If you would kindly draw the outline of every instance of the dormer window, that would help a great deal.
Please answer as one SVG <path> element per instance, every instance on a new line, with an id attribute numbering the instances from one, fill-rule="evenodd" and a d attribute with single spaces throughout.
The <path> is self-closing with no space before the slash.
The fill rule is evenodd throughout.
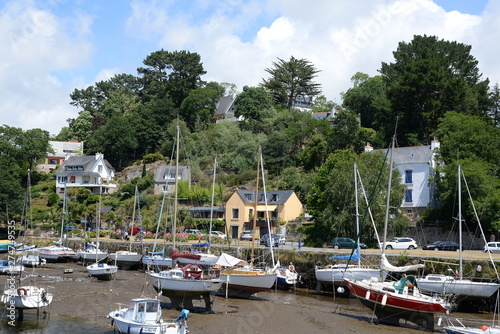
<path id="1" fill-rule="evenodd" d="M 248 194 L 250 193 L 244 195 L 246 200 L 251 201 L 253 197 L 252 194 Z"/>

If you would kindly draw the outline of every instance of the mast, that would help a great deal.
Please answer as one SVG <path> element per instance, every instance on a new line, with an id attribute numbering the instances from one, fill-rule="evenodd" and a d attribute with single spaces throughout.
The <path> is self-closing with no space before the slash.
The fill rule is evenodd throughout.
<path id="1" fill-rule="evenodd" d="M 458 165 L 458 216 L 459 222 L 458 226 L 459 244 L 459 277 L 461 280 L 463 275 L 462 260 L 462 216 L 461 195 L 461 166 L 459 162 Z"/>
<path id="2" fill-rule="evenodd" d="M 254 209 L 254 214 L 252 228 L 252 233 L 251 254 L 251 264 L 253 267 L 254 263 L 254 235 L 256 227 L 257 213 L 258 202 L 259 180 L 259 173 L 261 148 L 259 144 L 258 149 L 257 171 L 256 182 L 255 194 Z"/>
<path id="3" fill-rule="evenodd" d="M 176 161 L 175 176 L 175 190 L 174 203 L 173 224 L 172 238 L 173 246 L 172 246 L 175 251 L 176 235 L 176 230 L 177 210 L 178 188 L 178 174 L 179 146 L 179 125 L 177 124 L 176 145 L 176 158 L 175 163 Z"/>
<path id="4" fill-rule="evenodd" d="M 135 188 L 134 199 L 133 209 L 132 220 L 131 225 L 129 229 L 130 230 L 129 241 L 129 252 L 131 252 L 132 248 L 132 236 L 134 231 L 135 215 L 135 209 L 137 202 L 137 195 L 138 189 L 137 184 Z"/>
<path id="5" fill-rule="evenodd" d="M 216 171 L 217 167 L 217 157 L 215 157 L 214 162 L 213 181 L 212 187 L 211 206 L 210 220 L 209 231 L 209 237 L 208 242 L 209 240 L 209 245 L 211 244 L 211 240 L 212 234 L 211 236 L 212 230 L 213 212 L 215 192 Z"/>
<path id="6" fill-rule="evenodd" d="M 273 267 L 275 267 L 274 251 L 273 250 L 274 245 L 274 241 L 272 238 L 271 228 L 270 223 L 268 205 L 266 187 L 265 183 L 264 170 L 262 154 L 262 152 L 260 152 L 261 171 L 262 175 L 263 191 L 265 206 L 265 210 L 266 218 L 268 229 L 269 240 L 271 255 Z"/>
<path id="7" fill-rule="evenodd" d="M 389 169 L 389 175 L 387 192 L 385 217 L 384 221 L 384 225 L 383 244 L 382 255 L 385 255 L 386 240 L 388 224 L 389 215 L 390 203 L 391 185 L 392 181 L 393 167 L 393 151 L 395 139 L 395 137 L 393 136 L 389 150 L 390 150 Z"/>
<path id="8" fill-rule="evenodd" d="M 359 247 L 360 240 L 359 221 L 358 197 L 357 173 L 357 164 L 358 163 L 354 162 L 354 177 L 355 197 L 355 205 L 356 227 L 357 243 L 357 247 Z M 358 267 L 362 266 L 361 265 L 360 256 L 358 256 Z"/>

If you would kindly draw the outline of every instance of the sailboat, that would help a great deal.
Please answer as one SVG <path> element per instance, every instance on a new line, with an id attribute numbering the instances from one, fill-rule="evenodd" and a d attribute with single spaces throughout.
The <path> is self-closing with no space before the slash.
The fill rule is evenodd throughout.
<path id="1" fill-rule="evenodd" d="M 53 245 L 39 248 L 39 256 L 43 258 L 48 262 L 57 262 L 76 261 L 79 259 L 79 255 L 72 249 L 66 246 L 63 246 L 64 229 L 67 217 L 67 202 L 66 187 L 64 188 L 63 205 L 63 209 L 61 223 L 61 228 L 60 233 L 61 239 L 53 242 Z"/>
<path id="2" fill-rule="evenodd" d="M 160 251 L 156 251 L 157 238 L 159 234 L 161 222 L 161 218 L 163 214 L 164 202 L 165 202 L 166 192 L 163 193 L 162 201 L 159 214 L 158 219 L 157 227 L 153 246 L 153 250 L 146 255 L 144 255 L 142 259 L 142 263 L 147 266 L 148 270 L 149 271 L 153 270 L 158 271 L 165 268 L 171 268 L 173 264 L 172 258 L 165 254 L 165 247 Z"/>
<path id="3" fill-rule="evenodd" d="M 198 264 L 188 264 L 181 268 L 173 268 L 169 270 L 164 270 L 157 273 L 153 272 L 148 272 L 152 285 L 157 291 L 161 291 L 163 295 L 169 298 L 174 307 L 182 306 L 187 309 L 193 309 L 192 300 L 203 298 L 205 302 L 205 308 L 210 311 L 212 303 L 210 297 L 211 293 L 220 289 L 222 282 L 219 278 L 219 270 L 213 268 L 209 269 L 205 269 Z M 179 128 L 177 125 L 176 155 L 175 186 L 175 191 L 172 234 L 173 238 L 173 247 L 175 250 L 175 244 L 177 212 L 178 180 L 179 144 Z"/>
<path id="4" fill-rule="evenodd" d="M 113 262 L 121 269 L 130 269 L 136 267 L 140 262 L 142 258 L 142 254 L 132 251 L 132 239 L 130 235 L 129 240 L 129 250 L 120 250 L 113 253 L 109 254 L 108 258 Z M 137 203 L 138 187 L 136 185 L 135 189 L 133 210 L 130 231 L 134 231 L 135 212 L 135 208 Z"/>
<path id="5" fill-rule="evenodd" d="M 350 278 L 344 277 L 345 284 L 353 295 L 365 306 L 370 308 L 380 321 L 393 324 L 399 324 L 400 319 L 410 321 L 427 329 L 433 331 L 434 329 L 434 314 L 439 313 L 447 313 L 451 307 L 449 303 L 441 297 L 437 296 L 431 296 L 421 293 L 416 282 L 415 276 L 403 274 L 401 279 L 396 282 L 386 282 L 375 278 L 369 279 L 357 280 Z M 422 268 L 422 265 L 416 265 L 400 267 L 396 267 L 390 264 L 385 255 L 385 248 L 389 215 L 391 186 L 393 166 L 393 150 L 395 142 L 395 138 L 393 137 L 390 149 L 389 170 L 389 179 L 387 193 L 384 225 L 383 244 L 381 252 L 381 270 L 385 270 L 393 272 L 405 272 Z"/>
<path id="6" fill-rule="evenodd" d="M 211 267 L 215 265 L 219 257 L 213 254 L 208 251 L 204 253 L 198 250 L 194 251 L 181 253 L 177 251 L 172 252 L 172 260 L 179 263 L 181 265 L 194 264 L 198 264 L 204 267 Z M 215 186 L 217 166 L 217 158 L 215 158 L 214 161 L 213 182 L 212 186 L 211 209 L 210 221 L 209 234 L 208 244 L 202 245 L 209 249 L 210 245 L 211 245 L 213 213 L 214 202 Z"/>
<path id="7" fill-rule="evenodd" d="M 254 240 L 252 237 L 251 250 L 251 263 L 246 262 L 223 253 L 216 264 L 226 268 L 221 271 L 220 277 L 223 283 L 220 293 L 228 297 L 248 298 L 258 292 L 270 289 L 276 281 L 277 275 L 273 268 L 269 269 L 258 268 L 254 267 Z M 253 225 L 252 230 L 255 231 L 256 225 L 259 184 L 259 179 L 261 156 L 261 148 L 259 144 L 257 164 L 257 173 L 254 206 Z M 272 242 L 269 244 L 272 246 Z"/>
<path id="8" fill-rule="evenodd" d="M 315 275 L 317 282 L 321 284 L 332 285 L 336 288 L 339 294 L 347 295 L 349 291 L 345 291 L 345 287 L 344 276 L 353 280 L 361 280 L 365 279 L 369 280 L 373 277 L 378 278 L 381 274 L 380 268 L 372 268 L 361 265 L 361 260 L 359 242 L 360 242 L 359 237 L 360 233 L 359 228 L 358 193 L 358 179 L 357 164 L 354 162 L 354 180 L 356 220 L 357 247 L 352 255 L 346 256 L 337 256 L 331 257 L 332 259 L 357 261 L 357 264 L 342 264 L 328 265 L 325 267 L 320 267 L 316 266 L 315 271 Z M 382 280 L 385 280 L 387 273 L 385 270 L 382 274 Z"/>
<path id="9" fill-rule="evenodd" d="M 86 267 L 89 275 L 95 277 L 100 280 L 111 280 L 117 272 L 118 268 L 115 263 L 113 266 L 103 262 L 100 262 L 96 253 L 95 263 L 91 264 Z M 95 251 L 97 254 L 99 247 L 100 225 L 101 220 L 100 217 L 100 209 L 102 193 L 100 189 L 99 199 L 97 220 L 96 235 L 96 246 Z"/>
<path id="10" fill-rule="evenodd" d="M 499 283 L 489 282 L 481 282 L 463 278 L 462 246 L 459 249 L 459 261 L 458 276 L 453 276 L 438 274 L 429 274 L 422 278 L 418 278 L 417 282 L 422 292 L 428 293 L 451 294 L 457 296 L 459 301 L 462 300 L 483 299 L 491 297 L 500 287 Z M 460 162 L 458 165 L 458 218 L 459 244 L 462 245 L 462 222 L 461 185 L 462 172 Z M 497 270 L 496 269 L 495 265 L 492 266 Z"/>

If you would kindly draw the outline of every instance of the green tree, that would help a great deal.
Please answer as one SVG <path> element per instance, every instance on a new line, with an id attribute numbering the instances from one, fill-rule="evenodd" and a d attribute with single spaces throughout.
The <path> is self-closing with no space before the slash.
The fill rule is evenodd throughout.
<path id="1" fill-rule="evenodd" d="M 276 105 L 284 105 L 290 111 L 298 97 L 315 97 L 321 93 L 321 85 L 313 81 L 319 72 L 310 61 L 303 59 L 297 59 L 291 56 L 289 61 L 278 58 L 278 62 L 273 62 L 273 68 L 268 68 L 264 69 L 272 76 L 268 79 L 263 79 L 262 86 L 270 92 Z"/>
<path id="2" fill-rule="evenodd" d="M 187 97 L 183 100 L 179 110 L 181 117 L 192 131 L 204 128 L 210 123 L 212 117 L 215 112 L 218 100 L 223 96 L 223 89 L 217 89 L 221 86 L 209 85 L 208 86 L 192 90 Z"/>
<path id="3" fill-rule="evenodd" d="M 492 88 L 489 93 L 490 101 L 490 106 L 488 112 L 490 117 L 493 121 L 493 124 L 498 127 L 500 126 L 500 89 L 498 83 L 496 83 Z"/>
<path id="4" fill-rule="evenodd" d="M 394 53 L 395 63 L 383 63 L 380 71 L 387 88 L 387 94 L 392 106 L 392 113 L 389 117 L 393 119 L 394 125 L 398 117 L 398 133 L 403 134 L 404 138 L 398 140 L 400 145 L 405 146 L 428 142 L 432 133 L 436 130 L 439 118 L 443 117 L 446 112 L 452 111 L 485 117 L 489 105 L 488 94 L 489 79 L 482 79 L 478 67 L 478 62 L 470 53 L 471 47 L 462 43 L 439 40 L 434 36 L 425 36 L 415 36 L 410 43 L 400 42 L 397 49 Z M 387 141 L 392 135 L 394 129 L 386 129 L 385 137 Z"/>
<path id="5" fill-rule="evenodd" d="M 264 88 L 260 87 L 254 87 L 244 86 L 242 92 L 236 97 L 235 102 L 236 108 L 235 117 L 243 117 L 243 121 L 240 121 L 240 126 L 244 129 L 255 131 L 257 131 L 260 126 L 263 119 L 272 115 L 271 111 L 273 110 L 273 103 L 271 98 Z"/>
<path id="6" fill-rule="evenodd" d="M 354 186 L 353 166 L 356 160 L 362 183 L 371 202 L 370 206 L 378 231 L 382 230 L 385 212 L 385 198 L 387 194 L 388 166 L 386 157 L 380 153 L 364 153 L 358 156 L 352 150 L 337 151 L 331 155 L 314 176 L 307 201 L 308 212 L 314 217 L 315 225 L 306 230 L 307 236 L 306 243 L 310 245 L 322 246 L 334 237 L 356 237 Z M 368 220 L 365 201 L 360 198 L 359 207 L 361 230 L 361 239 L 371 241 L 375 231 Z M 400 182 L 399 172 L 395 168 L 393 175 L 390 205 L 395 208 L 400 206 L 404 193 L 404 187 Z M 396 214 L 390 222 L 390 231 L 400 232 L 408 224 L 406 217 Z"/>
<path id="7" fill-rule="evenodd" d="M 196 53 L 192 53 L 188 51 L 179 51 L 169 52 L 162 49 L 149 54 L 143 62 L 146 67 L 139 67 L 137 70 L 141 78 L 144 88 L 143 92 L 148 99 L 156 97 L 163 98 L 167 93 L 174 103 L 174 107 L 179 107 L 184 99 L 189 95 L 190 91 L 203 85 L 201 78 L 206 72 L 203 68 L 200 55 Z"/>

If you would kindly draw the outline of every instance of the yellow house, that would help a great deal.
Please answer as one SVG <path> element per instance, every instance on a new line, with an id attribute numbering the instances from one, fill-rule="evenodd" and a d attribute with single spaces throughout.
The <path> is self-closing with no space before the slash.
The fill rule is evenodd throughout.
<path id="1" fill-rule="evenodd" d="M 257 202 L 257 217 L 256 228 L 253 234 L 254 238 L 260 238 L 260 236 L 268 233 L 267 216 L 269 218 L 271 229 L 271 233 L 279 233 L 280 222 L 286 222 L 294 220 L 303 214 L 303 206 L 296 194 L 290 190 L 284 191 L 259 191 Z M 241 232 L 247 230 L 252 230 L 255 207 L 255 191 L 240 189 L 237 188 L 226 203 L 225 208 L 225 215 L 228 228 L 227 235 L 234 239 L 238 238 Z M 264 195 L 267 197 L 267 206 L 266 201 Z"/>

